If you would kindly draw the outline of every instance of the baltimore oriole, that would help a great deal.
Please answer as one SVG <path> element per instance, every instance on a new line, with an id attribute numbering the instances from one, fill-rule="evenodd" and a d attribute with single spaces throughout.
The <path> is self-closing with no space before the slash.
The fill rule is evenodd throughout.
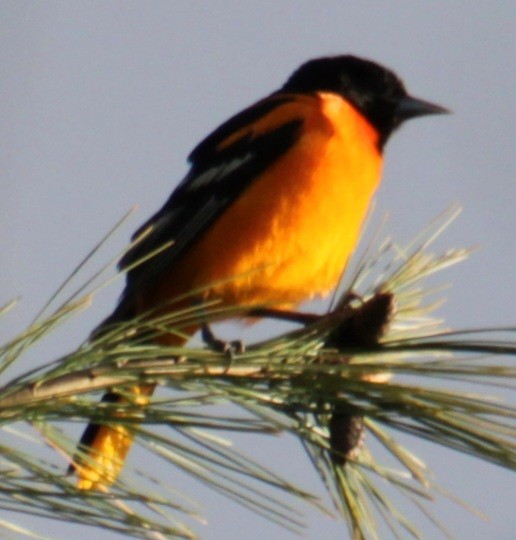
<path id="1" fill-rule="evenodd" d="M 383 149 L 390 135 L 405 120 L 420 116 L 448 112 L 441 107 L 409 96 L 402 82 L 394 73 L 375 63 L 352 56 L 338 56 L 310 60 L 297 69 L 280 89 L 226 121 L 194 148 L 189 157 L 191 169 L 161 209 L 135 233 L 135 237 L 148 228 L 148 234 L 121 259 L 120 268 L 127 269 L 170 241 L 171 246 L 127 272 L 126 285 L 118 305 L 111 316 L 102 323 L 93 336 L 116 323 L 127 322 L 152 310 L 154 316 L 170 311 L 170 300 L 193 291 L 204 291 L 197 300 L 218 299 L 223 305 L 244 306 L 267 305 L 285 309 L 316 296 L 325 295 L 335 287 L 357 242 L 363 220 L 381 177 Z M 132 441 L 132 434 L 125 426 L 89 424 L 80 442 L 89 459 L 76 456 L 73 467 L 79 477 L 78 486 L 83 489 L 98 489 L 113 482 L 119 474 Z M 145 402 L 155 387 L 147 386 L 133 389 L 135 399 Z M 162 344 L 179 345 L 187 340 L 170 333 L 157 339 Z M 127 399 L 111 391 L 103 398 L 106 402 Z M 183 329 L 189 336 L 199 328 Z"/>

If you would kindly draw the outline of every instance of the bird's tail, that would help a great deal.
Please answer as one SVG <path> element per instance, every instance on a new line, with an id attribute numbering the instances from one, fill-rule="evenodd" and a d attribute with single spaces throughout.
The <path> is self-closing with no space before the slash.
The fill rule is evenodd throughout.
<path id="1" fill-rule="evenodd" d="M 75 455 L 69 468 L 69 472 L 77 475 L 77 488 L 85 490 L 103 490 L 116 481 L 123 467 L 127 455 L 132 445 L 137 427 L 134 422 L 129 423 L 103 424 L 92 422 L 86 428 L 80 440 L 78 447 L 79 451 Z M 104 395 L 101 402 L 110 403 L 147 405 L 155 389 L 155 384 L 148 384 L 128 388 L 123 394 L 111 390 Z M 130 320 L 131 315 L 128 311 L 119 308 L 92 333 L 92 339 L 96 338 L 112 325 L 125 320 Z M 169 336 L 167 340 L 168 345 L 182 346 L 189 340 L 183 336 Z M 187 333 L 191 336 L 196 329 L 190 328 Z M 123 419 L 123 412 L 118 415 Z"/>
<path id="2" fill-rule="evenodd" d="M 79 442 L 79 448 L 81 452 L 76 454 L 70 468 L 77 476 L 77 488 L 85 490 L 101 490 L 115 482 L 120 473 L 134 438 L 135 424 L 100 424 L 91 422 L 86 428 Z M 147 405 L 156 385 L 145 385 L 130 388 L 124 395 L 114 392 L 107 392 L 101 400 L 105 403 L 126 403 L 131 402 L 143 405 Z"/>

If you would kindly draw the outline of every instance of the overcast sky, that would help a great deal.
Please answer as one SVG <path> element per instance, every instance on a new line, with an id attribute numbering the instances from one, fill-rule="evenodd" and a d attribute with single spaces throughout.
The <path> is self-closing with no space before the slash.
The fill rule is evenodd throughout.
<path id="1" fill-rule="evenodd" d="M 207 1 L 203 2 L 67 1 L 38 2 L 0 0 L 0 97 L 1 245 L 0 304 L 20 295 L 23 301 L 0 328 L 1 340 L 21 330 L 86 253 L 131 206 L 139 204 L 137 216 L 109 246 L 109 256 L 123 247 L 132 229 L 159 207 L 186 171 L 186 155 L 201 138 L 230 115 L 278 87 L 301 62 L 320 55 L 350 52 L 374 59 L 395 69 L 413 94 L 447 106 L 455 112 L 454 116 L 427 118 L 409 123 L 387 146 L 384 181 L 378 195 L 377 213 L 391 212 L 389 231 L 403 242 L 452 203 L 460 202 L 465 211 L 439 244 L 448 247 L 481 246 L 471 259 L 442 278 L 454 284 L 440 313 L 453 326 L 468 327 L 516 323 L 514 285 L 516 211 L 516 113 L 516 3 L 509 1 L 449 2 L 365 1 Z M 415 445 L 447 488 L 461 494 L 491 517 L 484 523 L 449 503 L 437 502 L 434 510 L 458 537 L 472 540 L 513 538 L 516 525 L 514 476 L 507 472 L 429 445 Z M 282 530 L 209 492 L 199 491 L 211 525 L 200 529 L 205 538 L 290 538 Z M 283 438 L 264 448 L 261 458 L 320 494 L 325 492 L 297 442 Z M 48 344 L 38 362 L 74 348 L 113 306 L 119 289 L 113 287 L 56 343 Z M 344 525 L 307 509 L 309 539 L 344 538 Z M 89 539 L 92 530 L 55 526 L 50 537 Z M 118 538 L 108 533 L 95 536 L 102 540 Z"/>

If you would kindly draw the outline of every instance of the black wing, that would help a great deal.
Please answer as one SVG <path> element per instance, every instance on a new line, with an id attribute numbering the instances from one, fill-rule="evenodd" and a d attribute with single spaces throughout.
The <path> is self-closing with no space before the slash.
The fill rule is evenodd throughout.
<path id="1" fill-rule="evenodd" d="M 152 285 L 166 269 L 181 257 L 185 252 L 245 189 L 266 169 L 291 147 L 299 136 L 303 119 L 292 120 L 271 131 L 253 135 L 251 129 L 253 122 L 285 103 L 291 98 L 274 95 L 243 111 L 223 124 L 199 144 L 190 155 L 191 170 L 174 191 L 163 207 L 135 232 L 133 240 L 147 230 L 146 236 L 126 253 L 119 266 L 123 270 L 152 254 L 172 241 L 172 245 L 127 271 L 127 282 L 119 306 L 108 322 L 125 317 L 134 294 Z M 246 134 L 220 149 L 221 144 L 238 131 L 246 133 L 245 127 L 249 128 Z"/>

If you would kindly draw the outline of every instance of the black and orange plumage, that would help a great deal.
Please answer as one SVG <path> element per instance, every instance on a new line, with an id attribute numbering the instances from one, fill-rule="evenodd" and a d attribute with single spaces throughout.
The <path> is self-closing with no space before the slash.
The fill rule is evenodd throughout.
<path id="1" fill-rule="evenodd" d="M 405 120 L 419 116 L 447 112 L 443 108 L 409 96 L 399 78 L 389 70 L 373 62 L 347 55 L 311 60 L 297 69 L 280 89 L 226 121 L 202 141 L 189 156 L 190 170 L 161 209 L 135 233 L 149 230 L 145 237 L 129 251 L 121 261 L 121 269 L 128 268 L 126 285 L 118 305 L 111 316 L 94 332 L 94 336 L 110 325 L 131 320 L 152 311 L 153 315 L 165 314 L 171 309 L 170 300 L 182 296 L 185 303 L 215 298 L 224 305 L 247 307 L 266 305 L 279 309 L 293 307 L 308 299 L 326 294 L 335 287 L 356 245 L 367 210 L 380 181 L 384 147 L 390 136 Z M 126 427 L 90 424 L 81 440 L 81 446 L 89 455 L 88 461 L 77 457 L 74 464 L 81 489 L 97 488 L 115 481 L 131 444 L 132 435 Z M 164 334 L 157 339 L 161 344 L 180 345 L 186 341 L 175 334 Z M 154 387 L 133 388 L 135 398 L 145 403 Z M 168 243 L 169 247 L 137 266 L 132 265 Z M 117 393 L 108 393 L 105 399 L 115 401 L 123 399 Z M 183 329 L 189 336 L 197 330 L 197 326 Z M 203 291 L 199 298 L 187 295 L 192 291 Z"/>

